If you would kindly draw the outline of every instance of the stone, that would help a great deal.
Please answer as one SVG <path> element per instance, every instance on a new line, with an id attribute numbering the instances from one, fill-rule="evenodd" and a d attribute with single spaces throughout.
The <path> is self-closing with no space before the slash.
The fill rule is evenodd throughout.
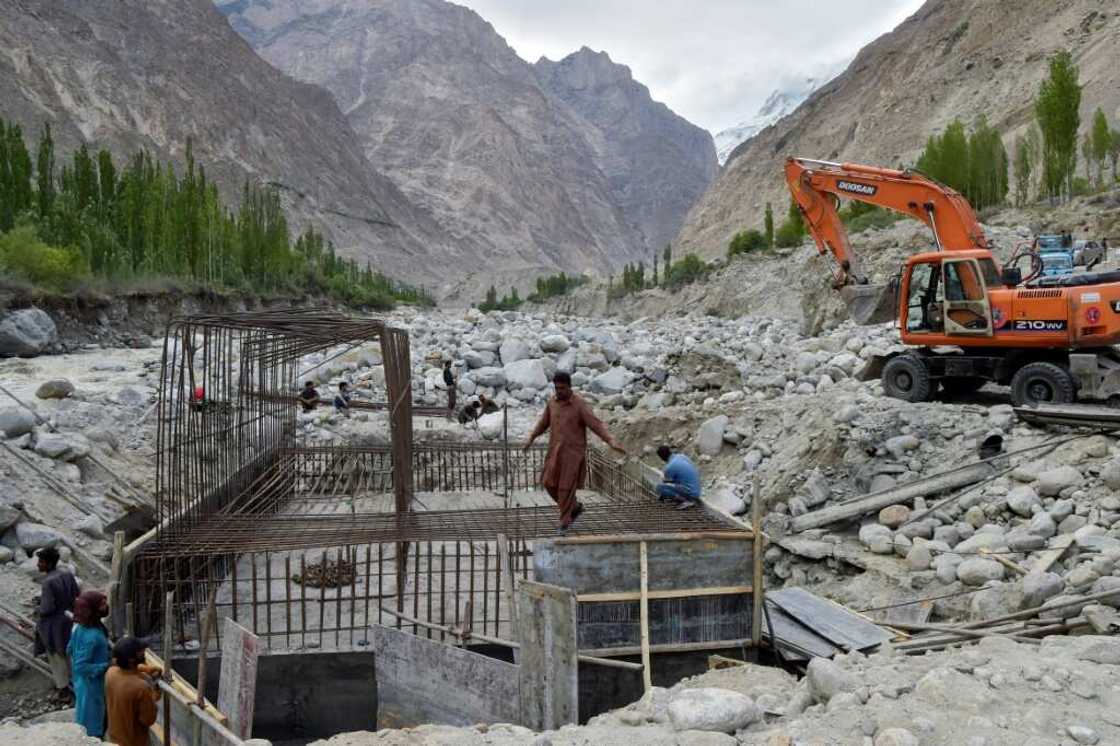
<path id="1" fill-rule="evenodd" d="M 1067 733 L 1077 744 L 1086 744 L 1091 746 L 1100 742 L 1100 736 L 1096 731 L 1089 727 L 1081 725 L 1071 725 L 1066 728 Z"/>
<path id="2" fill-rule="evenodd" d="M 463 353 L 463 359 L 469 369 L 475 369 L 492 366 L 496 362 L 496 358 L 493 352 L 488 351 L 473 350 Z"/>
<path id="3" fill-rule="evenodd" d="M 529 345 L 521 339 L 517 338 L 510 338 L 502 342 L 499 348 L 499 358 L 504 365 L 528 358 L 532 355 Z"/>
<path id="4" fill-rule="evenodd" d="M 19 521 L 22 516 L 21 510 L 13 506 L 4 503 L 0 503 L 0 534 Z"/>
<path id="5" fill-rule="evenodd" d="M 1072 500 L 1065 499 L 1055 501 L 1048 512 L 1054 521 L 1058 523 L 1073 514 L 1075 507 Z"/>
<path id="6" fill-rule="evenodd" d="M 53 379 L 46 381 L 40 385 L 36 391 L 36 397 L 40 399 L 63 399 L 69 397 L 74 393 L 75 389 L 74 385 L 67 379 Z"/>
<path id="7" fill-rule="evenodd" d="M 831 495 L 831 486 L 828 479 L 817 469 L 814 469 L 805 480 L 805 488 L 807 492 L 805 499 L 806 505 L 810 507 L 815 507 L 824 503 L 828 500 Z"/>
<path id="8" fill-rule="evenodd" d="M 703 500 L 717 510 L 733 515 L 737 515 L 745 512 L 747 507 L 744 500 L 736 495 L 734 491 L 729 487 L 725 487 L 716 489 L 707 494 L 703 495 Z"/>
<path id="9" fill-rule="evenodd" d="M 927 545 L 923 544 L 914 544 L 909 551 L 906 556 L 907 563 L 911 570 L 917 572 L 928 570 L 932 564 L 932 554 Z"/>
<path id="10" fill-rule="evenodd" d="M 1002 580 L 1005 572 L 1004 566 L 994 560 L 983 558 L 970 558 L 963 561 L 957 568 L 957 578 L 966 585 L 979 586 L 991 580 Z"/>
<path id="11" fill-rule="evenodd" d="M 761 709 L 746 695 L 731 690 L 715 688 L 684 689 L 673 696 L 667 708 L 669 720 L 676 731 L 694 730 L 733 733 L 761 719 Z"/>
<path id="12" fill-rule="evenodd" d="M 1043 512 L 1039 512 L 1032 516 L 1030 523 L 1027 529 L 1029 533 L 1039 536 L 1045 539 L 1049 539 L 1057 533 L 1057 526 L 1054 520 L 1049 513 Z"/>
<path id="13" fill-rule="evenodd" d="M 581 368 L 588 368 L 598 371 L 604 371 L 611 366 L 606 355 L 595 346 L 582 346 L 576 350 L 575 359 L 575 366 Z"/>
<path id="14" fill-rule="evenodd" d="M 1078 651 L 1076 659 L 1104 665 L 1120 665 L 1120 638 L 1112 637 L 1093 637 L 1086 647 Z"/>
<path id="15" fill-rule="evenodd" d="M 919 739 L 912 733 L 908 730 L 896 727 L 883 730 L 876 735 L 873 742 L 873 746 L 919 746 Z"/>
<path id="16" fill-rule="evenodd" d="M 105 538 L 103 523 L 97 516 L 89 515 L 79 521 L 74 527 L 77 531 L 96 539 L 101 539 Z"/>
<path id="17" fill-rule="evenodd" d="M 622 393 L 634 379 L 634 374 L 623 367 L 615 367 L 593 378 L 589 386 L 590 390 L 596 393 L 610 395 Z"/>
<path id="18" fill-rule="evenodd" d="M 123 405 L 127 406 L 136 407 L 145 405 L 149 400 L 147 395 L 133 387 L 129 386 L 124 386 L 116 393 L 116 400 Z M 330 382 L 329 379 L 323 383 Z M 442 382 L 442 378 L 438 379 Z M 331 378 L 335 377 L 332 374 Z"/>
<path id="19" fill-rule="evenodd" d="M 553 334 L 542 337 L 539 342 L 542 352 L 549 353 L 562 353 L 567 351 L 570 347 L 570 343 L 567 337 L 561 334 Z"/>
<path id="20" fill-rule="evenodd" d="M 503 414 L 500 412 L 493 413 L 484 415 L 477 420 L 479 431 L 483 437 L 488 440 L 494 440 L 501 437 L 503 428 Z"/>
<path id="21" fill-rule="evenodd" d="M 1095 580 L 1089 590 L 1089 594 L 1092 595 L 1114 591 L 1115 595 L 1104 597 L 1096 602 L 1114 608 L 1120 608 L 1120 577 L 1110 576 L 1105 576 Z"/>
<path id="22" fill-rule="evenodd" d="M 556 370 L 571 374 L 575 372 L 577 356 L 575 349 L 570 349 L 560 355 L 556 362 Z"/>
<path id="23" fill-rule="evenodd" d="M 32 414 L 23 408 L 8 407 L 0 409 L 0 430 L 6 438 L 16 438 L 32 431 L 36 424 L 36 420 Z"/>
<path id="24" fill-rule="evenodd" d="M 1060 594 L 1064 587 L 1064 580 L 1060 575 L 1050 572 L 1043 573 L 1031 572 L 1022 578 L 1022 589 L 1023 595 L 1022 608 L 1032 608 L 1040 606 L 1048 600 Z"/>
<path id="25" fill-rule="evenodd" d="M 900 461 L 904 458 L 907 451 L 916 450 L 920 445 L 920 441 L 917 436 L 910 434 L 905 434 L 888 439 L 883 446 L 887 452 Z"/>
<path id="26" fill-rule="evenodd" d="M 699 428 L 695 437 L 695 441 L 698 451 L 704 455 L 715 456 L 719 454 L 723 444 L 723 434 L 729 423 L 729 418 L 725 415 L 717 415 L 704 422 Z"/>
<path id="27" fill-rule="evenodd" d="M 492 388 L 500 388 L 506 386 L 506 378 L 504 369 L 495 367 L 484 367 L 476 369 L 472 372 L 471 377 L 476 384 Z"/>
<path id="28" fill-rule="evenodd" d="M 514 389 L 523 388 L 535 390 L 540 390 L 548 387 L 548 379 L 541 361 L 537 359 L 521 359 L 504 365 L 502 370 L 505 378 L 507 387 Z"/>
<path id="29" fill-rule="evenodd" d="M 816 657 L 811 660 L 808 667 L 806 678 L 810 692 L 815 702 L 826 705 L 836 695 L 842 692 L 853 692 L 859 687 L 859 683 L 855 676 L 841 668 L 837 663 L 828 659 Z"/>
<path id="30" fill-rule="evenodd" d="M 1080 484 L 1083 478 L 1081 472 L 1073 466 L 1066 465 L 1040 472 L 1036 483 L 1037 493 L 1043 496 L 1056 496 L 1064 489 L 1075 486 Z"/>
<path id="31" fill-rule="evenodd" d="M 74 461 L 88 456 L 90 452 L 90 446 L 88 441 L 83 435 L 76 433 L 49 433 L 41 432 L 36 436 L 34 449 L 36 453 L 48 458 Z"/>
<path id="32" fill-rule="evenodd" d="M 1006 542 L 1009 549 L 1018 552 L 1029 552 L 1038 550 L 1044 548 L 1047 544 L 1046 539 L 1042 536 L 1018 529 L 1006 534 Z"/>
<path id="33" fill-rule="evenodd" d="M 14 560 L 15 554 L 13 550 L 9 547 L 0 545 L 0 565 L 6 564 Z"/>
<path id="34" fill-rule="evenodd" d="M 9 312 L 0 319 L 0 357 L 11 356 L 34 356 L 42 353 L 58 341 L 57 327 L 49 315 L 36 307 Z"/>
<path id="35" fill-rule="evenodd" d="M 1007 495 L 1008 508 L 1014 513 L 1020 516 L 1030 518 L 1034 513 L 1043 510 L 1042 502 L 1039 496 L 1031 486 L 1021 485 L 1012 489 Z"/>
<path id="36" fill-rule="evenodd" d="M 64 543 L 62 534 L 53 528 L 45 525 L 26 521 L 15 524 L 15 535 L 20 547 L 26 551 L 34 551 L 45 547 L 58 545 Z"/>
<path id="37" fill-rule="evenodd" d="M 904 505 L 893 505 L 882 508 L 878 515 L 879 523 L 891 529 L 896 529 L 903 524 L 906 523 L 910 516 L 910 509 Z"/>
<path id="38" fill-rule="evenodd" d="M 1120 491 L 1120 458 L 1114 458 L 1102 467 L 1100 471 L 1100 476 L 1105 485 L 1111 490 L 1116 491 Z"/>
<path id="39" fill-rule="evenodd" d="M 890 554 L 894 552 L 894 546 L 893 535 L 890 529 L 880 524 L 866 524 L 860 528 L 859 535 L 859 540 L 871 551 L 878 554 Z"/>
<path id="40" fill-rule="evenodd" d="M 1070 515 L 1060 522 L 1058 526 L 1058 534 L 1072 534 L 1088 524 L 1088 517 L 1080 515 Z"/>

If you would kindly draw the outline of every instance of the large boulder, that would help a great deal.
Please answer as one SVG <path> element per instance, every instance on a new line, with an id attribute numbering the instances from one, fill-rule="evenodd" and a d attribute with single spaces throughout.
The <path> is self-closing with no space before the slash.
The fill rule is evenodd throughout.
<path id="1" fill-rule="evenodd" d="M 570 346 L 568 338 L 561 334 L 552 334 L 541 338 L 539 343 L 542 351 L 546 353 L 562 353 L 568 350 Z"/>
<path id="2" fill-rule="evenodd" d="M 835 696 L 843 692 L 853 692 L 858 688 L 859 682 L 855 676 L 841 668 L 838 664 L 831 660 L 823 658 L 813 658 L 808 666 L 806 679 L 808 683 L 809 691 L 816 703 L 826 704 Z"/>
<path id="3" fill-rule="evenodd" d="M 75 461 L 90 455 L 90 446 L 88 441 L 83 435 L 75 433 L 57 433 L 41 432 L 36 438 L 34 448 L 35 452 L 47 458 Z"/>
<path id="4" fill-rule="evenodd" d="M 36 422 L 34 416 L 25 409 L 14 407 L 0 408 L 0 433 L 9 438 L 15 438 L 30 432 L 35 426 Z"/>
<path id="5" fill-rule="evenodd" d="M 20 509 L 0 502 L 0 535 L 11 526 L 18 522 L 22 515 Z"/>
<path id="6" fill-rule="evenodd" d="M 1065 465 L 1052 469 L 1046 470 L 1039 474 L 1036 484 L 1037 492 L 1043 496 L 1056 496 L 1064 489 L 1080 484 L 1083 478 L 1081 472 L 1073 466 Z"/>
<path id="7" fill-rule="evenodd" d="M 47 313 L 36 307 L 9 312 L 0 319 L 0 356 L 34 356 L 42 353 L 58 341 L 58 334 L 56 325 Z"/>
<path id="8" fill-rule="evenodd" d="M 761 709 L 746 695 L 731 690 L 715 688 L 684 689 L 677 693 L 670 702 L 667 708 L 669 719 L 676 731 L 698 730 L 731 733 L 746 727 L 760 719 L 762 715 Z"/>
<path id="9" fill-rule="evenodd" d="M 492 366 L 496 361 L 496 357 L 493 352 L 486 350 L 473 350 L 463 353 L 463 359 L 469 369 L 477 369 Z"/>
<path id="10" fill-rule="evenodd" d="M 531 351 L 529 345 L 519 338 L 511 338 L 502 342 L 499 348 L 500 359 L 503 364 L 507 364 L 521 360 L 528 359 L 531 355 Z"/>
<path id="11" fill-rule="evenodd" d="M 1002 580 L 1004 576 L 1004 566 L 995 560 L 983 558 L 970 558 L 961 562 L 957 569 L 957 578 L 966 585 L 979 586 L 991 580 Z"/>
<path id="12" fill-rule="evenodd" d="M 1039 496 L 1031 486 L 1021 485 L 1012 489 L 1007 495 L 1008 508 L 1014 513 L 1023 517 L 1029 517 L 1043 509 L 1042 502 Z"/>
<path id="13" fill-rule="evenodd" d="M 478 385 L 494 388 L 500 388 L 505 386 L 506 382 L 506 376 L 503 368 L 491 367 L 483 367 L 475 370 L 471 373 L 472 380 Z"/>
<path id="14" fill-rule="evenodd" d="M 21 548 L 27 551 L 35 551 L 44 547 L 53 546 L 63 543 L 63 535 L 53 528 L 42 524 L 27 522 L 16 523 L 15 530 L 16 538 Z"/>
<path id="15" fill-rule="evenodd" d="M 634 379 L 634 375 L 624 367 L 615 367 L 591 379 L 590 388 L 593 392 L 606 395 L 620 394 Z"/>
<path id="16" fill-rule="evenodd" d="M 545 389 L 548 385 L 548 379 L 542 361 L 534 359 L 522 359 L 506 364 L 503 368 L 507 386 L 513 389 L 522 388 L 536 390 Z"/>
<path id="17" fill-rule="evenodd" d="M 503 428 L 503 416 L 501 412 L 495 412 L 490 414 L 484 415 L 477 420 L 477 424 L 482 437 L 488 440 L 494 440 L 501 437 Z"/>
<path id="18" fill-rule="evenodd" d="M 700 427 L 695 437 L 695 441 L 697 448 L 701 454 L 712 456 L 718 455 L 724 442 L 723 435 L 730 421 L 726 415 L 717 415 L 704 422 Z"/>
<path id="19" fill-rule="evenodd" d="M 1022 578 L 1022 608 L 1035 608 L 1061 593 L 1064 587 L 1064 580 L 1060 575 L 1053 573 L 1030 572 Z"/>
<path id="20" fill-rule="evenodd" d="M 36 397 L 40 399 L 64 399 L 70 396 L 74 393 L 75 389 L 74 385 L 67 379 L 54 379 L 43 382 L 36 391 Z"/>

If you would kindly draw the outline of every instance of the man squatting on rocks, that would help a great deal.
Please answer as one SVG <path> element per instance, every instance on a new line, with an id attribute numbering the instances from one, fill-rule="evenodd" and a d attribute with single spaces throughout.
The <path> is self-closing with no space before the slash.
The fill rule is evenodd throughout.
<path id="1" fill-rule="evenodd" d="M 627 451 L 610 433 L 582 398 L 572 392 L 570 374 L 562 371 L 556 373 L 553 382 L 556 393 L 548 402 L 543 413 L 523 449 L 527 452 L 536 439 L 546 431 L 550 431 L 549 446 L 540 482 L 560 509 L 559 533 L 564 533 L 583 510 L 583 506 L 576 498 L 576 491 L 583 487 L 586 468 L 585 463 L 587 438 L 586 431 L 590 429 L 611 448 L 623 454 Z"/>
<path id="2" fill-rule="evenodd" d="M 46 653 L 55 685 L 60 695 L 69 700 L 70 674 L 70 663 L 67 653 L 73 622 L 69 615 L 80 592 L 77 582 L 71 573 L 59 567 L 60 554 L 54 547 L 46 547 L 37 553 L 39 571 L 47 576 L 42 582 L 37 627 L 36 654 Z"/>
<path id="3" fill-rule="evenodd" d="M 663 481 L 656 487 L 660 500 L 674 500 L 678 503 L 677 508 L 682 510 L 693 507 L 701 494 L 701 488 L 699 471 L 693 462 L 682 453 L 673 453 L 668 445 L 660 445 L 657 454 L 666 464 L 663 475 Z"/>

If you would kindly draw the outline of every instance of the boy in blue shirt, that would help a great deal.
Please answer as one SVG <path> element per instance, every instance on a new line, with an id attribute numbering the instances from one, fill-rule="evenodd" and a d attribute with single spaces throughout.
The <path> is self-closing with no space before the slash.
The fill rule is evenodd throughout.
<path id="1" fill-rule="evenodd" d="M 678 504 L 676 509 L 683 510 L 693 507 L 701 494 L 700 477 L 697 467 L 688 457 L 681 453 L 675 453 L 666 445 L 661 445 L 658 449 L 658 455 L 666 464 L 663 475 L 663 481 L 656 487 L 660 500 L 675 500 Z"/>

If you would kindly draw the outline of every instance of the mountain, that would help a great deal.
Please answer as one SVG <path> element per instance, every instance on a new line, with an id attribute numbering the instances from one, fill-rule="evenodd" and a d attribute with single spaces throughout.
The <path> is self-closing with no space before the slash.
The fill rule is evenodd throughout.
<path id="1" fill-rule="evenodd" d="M 647 87 L 633 80 L 630 68 L 613 62 L 606 52 L 595 52 L 585 47 L 557 62 L 542 58 L 533 66 L 543 88 L 578 114 L 583 135 L 592 146 L 597 165 L 608 180 L 613 202 L 619 206 L 629 222 L 640 230 L 646 248 L 655 252 L 674 238 L 687 211 L 715 177 L 718 169 L 711 135 L 652 99 Z"/>
<path id="2" fill-rule="evenodd" d="M 1033 99 L 1048 71 L 1048 58 L 1059 49 L 1069 49 L 1079 66 L 1083 90 L 1081 116 L 1083 129 L 1087 129 L 1093 111 L 1100 105 L 1115 126 L 1120 126 L 1120 11 L 1115 3 L 1098 0 L 931 0 L 891 32 L 864 47 L 841 75 L 821 87 L 793 112 L 743 145 L 689 214 L 673 248 L 710 257 L 723 256 L 732 234 L 745 228 L 761 225 L 767 201 L 781 214 L 790 199 L 781 172 L 786 157 L 796 156 L 888 166 L 914 165 L 929 135 L 943 130 L 955 117 L 969 123 L 982 113 L 1003 134 L 1010 153 L 1014 138 L 1033 122 Z"/>
<path id="3" fill-rule="evenodd" d="M 607 273 L 626 262 L 645 258 L 676 231 L 686 211 L 715 174 L 714 147 L 708 137 L 649 99 L 648 92 L 608 58 L 582 51 L 558 63 L 543 61 L 535 67 L 521 59 L 486 21 L 469 9 L 439 0 L 216 0 L 232 25 L 265 59 L 297 79 L 329 89 L 360 138 L 368 160 L 459 241 L 480 247 L 459 271 L 472 282 L 531 285 L 537 273 L 558 271 Z"/>
<path id="4" fill-rule="evenodd" d="M 832 68 L 825 74 L 806 77 L 795 81 L 793 84 L 773 90 L 758 112 L 750 118 L 730 128 L 721 131 L 714 136 L 714 140 L 720 165 L 724 165 L 738 146 L 781 119 L 793 111 L 818 88 L 841 72 L 846 66 L 846 61 L 844 65 Z"/>
<path id="5" fill-rule="evenodd" d="M 236 202 L 245 179 L 277 185 L 295 228 L 311 223 L 335 241 L 341 254 L 370 260 L 388 275 L 431 284 L 441 278 L 437 263 L 455 259 L 459 250 L 437 224 L 367 162 L 358 139 L 331 96 L 322 89 L 292 80 L 258 57 L 207 0 L 5 0 L 0 3 L 0 116 L 20 123 L 33 143 L 45 121 L 51 123 L 58 152 L 66 152 L 83 142 L 109 149 L 120 157 L 145 148 L 159 158 L 182 162 L 188 138 L 193 141 L 194 154 L 226 197 Z"/>

